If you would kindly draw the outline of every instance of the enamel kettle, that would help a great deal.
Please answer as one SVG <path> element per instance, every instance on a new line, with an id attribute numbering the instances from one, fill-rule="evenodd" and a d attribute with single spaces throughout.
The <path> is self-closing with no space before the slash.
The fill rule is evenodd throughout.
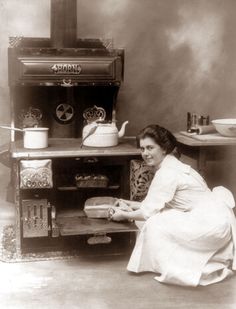
<path id="1" fill-rule="evenodd" d="M 83 129 L 82 136 L 82 142 L 81 146 L 83 145 L 91 147 L 110 147 L 118 145 L 119 141 L 119 138 L 123 137 L 125 133 L 125 128 L 129 121 L 124 122 L 119 131 L 116 125 L 116 121 L 114 119 L 110 122 L 105 121 L 106 114 L 104 109 L 100 107 L 95 106 L 92 108 L 86 109 L 83 116 L 87 123 Z"/>

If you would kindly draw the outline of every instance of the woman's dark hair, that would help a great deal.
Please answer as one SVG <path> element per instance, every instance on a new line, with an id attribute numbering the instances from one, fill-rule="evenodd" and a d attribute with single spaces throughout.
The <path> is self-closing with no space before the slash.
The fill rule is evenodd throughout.
<path id="1" fill-rule="evenodd" d="M 178 159 L 180 156 L 180 152 L 178 148 L 178 144 L 176 139 L 174 135 L 168 130 L 158 125 L 154 124 L 150 125 L 149 125 L 140 131 L 136 138 L 137 142 L 137 146 L 140 147 L 140 140 L 148 137 L 154 140 L 162 149 L 166 151 L 166 155 L 171 153 L 177 157 Z"/>

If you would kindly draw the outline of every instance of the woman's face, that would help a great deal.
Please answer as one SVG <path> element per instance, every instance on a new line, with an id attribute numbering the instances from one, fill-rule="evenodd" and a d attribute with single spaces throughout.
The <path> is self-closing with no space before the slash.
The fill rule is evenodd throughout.
<path id="1" fill-rule="evenodd" d="M 165 157 L 166 153 L 152 138 L 146 137 L 142 139 L 140 139 L 140 145 L 141 153 L 142 157 L 148 166 L 153 166 L 157 168 Z"/>

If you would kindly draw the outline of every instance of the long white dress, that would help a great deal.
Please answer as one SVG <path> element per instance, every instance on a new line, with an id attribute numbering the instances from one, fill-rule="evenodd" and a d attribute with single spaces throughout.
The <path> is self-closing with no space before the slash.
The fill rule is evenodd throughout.
<path id="1" fill-rule="evenodd" d="M 155 279 L 161 282 L 191 286 L 206 285 L 220 281 L 232 274 L 236 267 L 235 255 L 236 223 L 234 214 L 232 210 L 234 206 L 234 199 L 232 193 L 224 187 L 216 187 L 211 191 L 202 177 L 188 165 L 181 162 L 172 155 L 167 155 L 162 162 L 153 179 L 146 197 L 141 204 L 141 209 L 146 220 L 136 240 L 136 244 L 127 267 L 128 271 L 137 272 L 151 271 L 156 273 Z"/>

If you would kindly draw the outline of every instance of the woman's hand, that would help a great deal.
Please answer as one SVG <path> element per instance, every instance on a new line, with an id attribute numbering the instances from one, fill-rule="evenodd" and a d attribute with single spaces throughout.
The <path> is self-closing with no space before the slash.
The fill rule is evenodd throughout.
<path id="1" fill-rule="evenodd" d="M 111 220 L 116 221 L 122 221 L 127 219 L 127 211 L 122 210 L 118 207 L 114 207 L 112 208 L 113 210 L 113 214 L 111 214 Z"/>
<path id="2" fill-rule="evenodd" d="M 134 220 L 144 220 L 144 218 L 141 210 L 139 210 L 141 204 L 140 202 L 132 201 L 121 199 L 117 199 L 113 207 L 110 207 L 108 219 L 116 221 L 120 221 L 129 220 L 127 221 L 131 222 Z"/>
<path id="3" fill-rule="evenodd" d="M 141 210 L 139 208 L 138 210 L 126 211 L 123 210 L 118 207 L 117 207 L 114 206 L 109 209 L 109 220 L 120 221 L 129 220 L 127 221 L 132 222 L 135 220 L 143 221 L 145 219 Z"/>

